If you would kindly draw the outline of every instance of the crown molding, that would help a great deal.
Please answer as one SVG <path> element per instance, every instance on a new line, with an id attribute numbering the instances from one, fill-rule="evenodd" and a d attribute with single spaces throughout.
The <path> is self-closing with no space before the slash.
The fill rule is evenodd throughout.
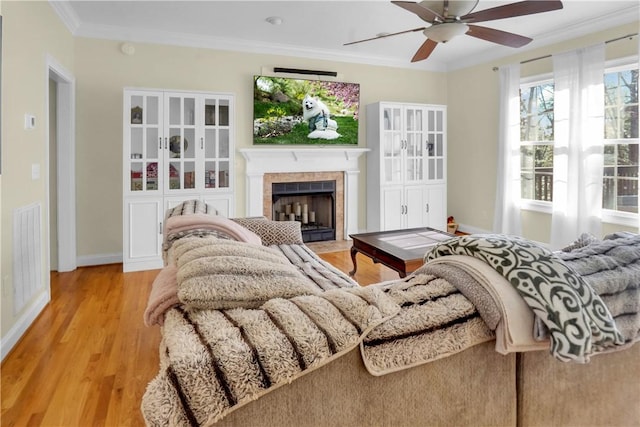
<path id="1" fill-rule="evenodd" d="M 245 40 L 167 31 L 125 28 L 117 26 L 97 25 L 90 25 L 81 24 L 73 35 L 81 37 L 178 46 L 203 48 L 227 51 L 299 57 L 304 58 L 382 66 L 433 71 L 445 71 L 445 69 L 437 64 L 421 63 L 410 63 L 404 60 L 391 59 L 387 57 L 340 52 L 328 49 L 308 48 L 283 44 L 265 43 L 253 40 Z"/>
<path id="2" fill-rule="evenodd" d="M 49 3 L 58 16 L 71 33 L 72 35 L 76 35 L 76 33 L 80 25 L 80 21 L 78 16 L 70 5 L 69 0 L 49 0 Z"/>

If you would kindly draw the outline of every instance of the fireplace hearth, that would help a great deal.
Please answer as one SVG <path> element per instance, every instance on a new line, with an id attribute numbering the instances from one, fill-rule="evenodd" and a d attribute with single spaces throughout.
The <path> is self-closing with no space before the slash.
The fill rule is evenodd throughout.
<path id="1" fill-rule="evenodd" d="M 302 236 L 304 242 L 336 240 L 336 180 L 329 181 L 281 182 L 272 183 L 272 219 L 280 221 L 297 221 L 301 223 Z"/>

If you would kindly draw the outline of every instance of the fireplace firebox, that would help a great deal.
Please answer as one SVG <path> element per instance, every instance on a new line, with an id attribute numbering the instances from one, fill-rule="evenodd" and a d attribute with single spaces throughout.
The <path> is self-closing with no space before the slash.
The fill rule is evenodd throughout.
<path id="1" fill-rule="evenodd" d="M 336 240 L 336 181 L 328 181 L 282 182 L 272 183 L 272 219 L 282 221 L 296 221 L 301 222 L 301 229 L 304 242 Z"/>

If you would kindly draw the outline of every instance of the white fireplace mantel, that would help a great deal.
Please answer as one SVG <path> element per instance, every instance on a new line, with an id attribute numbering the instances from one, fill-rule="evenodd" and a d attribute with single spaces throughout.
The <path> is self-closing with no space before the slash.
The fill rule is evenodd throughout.
<path id="1" fill-rule="evenodd" d="M 339 171 L 344 172 L 344 205 L 345 209 L 344 228 L 344 236 L 358 232 L 358 193 L 359 157 L 371 150 L 367 148 L 333 147 L 310 148 L 296 147 L 276 147 L 272 148 L 243 148 L 238 150 L 246 160 L 246 176 L 247 212 L 248 216 L 263 216 L 264 173 L 326 172 L 332 172 Z"/>

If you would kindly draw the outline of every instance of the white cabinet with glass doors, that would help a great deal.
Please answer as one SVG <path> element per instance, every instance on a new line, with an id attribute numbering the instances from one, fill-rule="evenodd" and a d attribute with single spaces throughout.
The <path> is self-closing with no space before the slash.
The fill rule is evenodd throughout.
<path id="1" fill-rule="evenodd" d="M 123 152 L 124 188 L 124 251 L 123 258 L 125 271 L 161 267 L 161 242 L 158 242 L 155 255 L 150 249 L 150 243 L 158 236 L 152 236 L 151 228 L 158 234 L 162 234 L 162 222 L 165 209 L 182 201 L 196 198 L 213 204 L 221 215 L 232 216 L 234 204 L 233 190 L 234 102 L 233 95 L 202 92 L 178 92 L 126 89 L 124 93 L 124 136 Z M 153 203 L 159 206 L 159 214 L 151 216 Z M 139 254 L 136 248 L 145 248 Z"/>
<path id="2" fill-rule="evenodd" d="M 446 231 L 446 107 L 439 105 L 412 104 L 381 102 L 367 106 L 367 136 L 368 146 L 373 149 L 367 156 L 367 227 L 369 231 L 377 231 L 421 227 L 430 227 Z"/>

